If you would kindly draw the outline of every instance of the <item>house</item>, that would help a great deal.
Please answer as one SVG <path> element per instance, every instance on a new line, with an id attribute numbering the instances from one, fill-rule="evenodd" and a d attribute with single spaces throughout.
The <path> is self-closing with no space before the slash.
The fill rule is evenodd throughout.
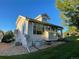
<path id="1" fill-rule="evenodd" d="M 43 41 L 52 41 L 57 40 L 61 37 L 62 39 L 63 35 L 63 32 L 62 34 L 63 27 L 52 24 L 48 23 L 48 20 L 50 20 L 49 16 L 46 14 L 43 14 L 39 15 L 35 18 L 33 19 L 28 17 L 20 16 L 18 18 L 16 22 L 16 29 L 18 30 L 23 34 L 28 35 L 28 38 L 31 38 L 27 40 L 31 40 L 29 41 L 33 40 L 31 41 L 38 41 L 36 42 Z M 60 33 L 59 34 L 59 32 L 60 32 Z M 59 38 L 59 36 L 60 36 L 60 37 Z"/>
<path id="2" fill-rule="evenodd" d="M 0 41 L 1 43 L 4 35 L 4 32 L 0 30 Z"/>

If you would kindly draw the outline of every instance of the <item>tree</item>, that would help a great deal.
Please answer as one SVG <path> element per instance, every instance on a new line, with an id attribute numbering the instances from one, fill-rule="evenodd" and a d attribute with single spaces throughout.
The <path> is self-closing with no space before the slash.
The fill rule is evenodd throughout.
<path id="1" fill-rule="evenodd" d="M 77 27 L 78 30 L 79 28 L 79 0 L 56 0 L 56 4 L 57 8 L 61 11 L 61 17 L 63 20 L 65 25 L 71 27 L 69 26 L 73 26 Z"/>
<path id="2" fill-rule="evenodd" d="M 73 32 L 77 31 L 77 28 L 73 26 L 69 27 L 69 31 L 68 29 L 69 32 Z"/>

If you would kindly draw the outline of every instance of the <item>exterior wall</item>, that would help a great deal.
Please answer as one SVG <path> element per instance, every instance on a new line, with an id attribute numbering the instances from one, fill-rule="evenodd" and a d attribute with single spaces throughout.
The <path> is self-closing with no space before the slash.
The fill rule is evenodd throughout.
<path id="1" fill-rule="evenodd" d="M 34 35 L 30 35 L 30 39 L 32 39 L 32 41 L 37 41 L 48 40 L 46 36 L 44 35 L 38 35 L 32 34 Z"/>
<path id="2" fill-rule="evenodd" d="M 33 35 L 33 23 L 29 23 L 28 26 L 28 33 L 29 35 Z"/>
<path id="3" fill-rule="evenodd" d="M 58 40 L 58 35 L 57 37 L 56 32 L 49 32 L 49 40 Z"/>
<path id="4" fill-rule="evenodd" d="M 49 35 L 48 31 L 44 31 L 44 36 L 45 40 L 49 40 Z"/>
<path id="5" fill-rule="evenodd" d="M 58 40 L 57 34 L 55 37 L 54 34 L 55 33 L 51 33 L 47 31 L 45 31 L 44 34 L 40 35 L 33 34 L 31 36 L 30 34 L 30 38 L 34 41 L 38 41 L 47 40 L 45 41 L 52 40 L 50 41 L 54 40 Z"/>
<path id="6" fill-rule="evenodd" d="M 33 39 L 33 41 L 40 41 L 45 39 L 44 36 L 45 35 L 31 35 L 31 39 Z"/>
<path id="7" fill-rule="evenodd" d="M 28 35 L 30 35 L 30 39 L 34 41 L 38 41 L 45 40 L 45 35 L 44 34 L 40 35 L 36 34 L 33 34 L 33 27 L 34 23 L 29 23 L 29 28 L 28 26 L 29 31 L 28 29 Z"/>
<path id="8" fill-rule="evenodd" d="M 58 40 L 57 34 L 56 36 L 53 35 L 57 33 L 54 31 L 47 31 L 45 25 L 44 28 L 45 28 L 44 33 L 40 35 L 38 34 L 33 34 L 33 23 L 29 23 L 29 29 L 28 27 L 29 31 L 28 29 L 28 35 L 30 35 L 30 38 L 35 41 L 44 40 Z"/>
<path id="9" fill-rule="evenodd" d="M 42 21 L 42 17 L 41 16 L 37 18 L 35 18 L 37 19 L 35 20 Z"/>
<path id="10" fill-rule="evenodd" d="M 29 25 L 28 30 L 29 28 L 28 33 L 29 36 L 30 34 L 30 38 L 35 41 L 46 40 L 48 40 L 48 36 L 49 36 L 47 31 L 46 31 L 42 34 L 33 34 L 33 27 L 34 23 L 29 23 L 28 27 Z"/>
<path id="11" fill-rule="evenodd" d="M 28 26 L 28 20 L 26 20 L 26 32 L 24 33 L 28 34 L 28 29 L 29 31 Z"/>
<path id="12" fill-rule="evenodd" d="M 2 42 L 3 36 L 4 36 L 2 32 L 0 30 L 0 42 Z"/>
<path id="13" fill-rule="evenodd" d="M 23 26 L 25 22 L 26 26 L 26 30 L 25 28 L 26 31 L 26 34 L 28 34 L 28 20 L 26 20 L 26 18 L 22 16 L 19 16 L 16 23 L 16 29 L 19 29 L 22 33 L 23 31 Z"/>
<path id="14" fill-rule="evenodd" d="M 31 35 L 30 38 L 30 42 L 31 40 L 32 44 L 34 44 L 38 47 L 39 47 L 44 44 L 44 35 Z M 30 45 L 31 45 L 31 44 L 30 43 Z"/>
<path id="15" fill-rule="evenodd" d="M 44 38 L 47 40 L 58 40 L 58 38 L 56 34 L 56 32 L 52 31 L 45 31 L 44 34 Z"/>

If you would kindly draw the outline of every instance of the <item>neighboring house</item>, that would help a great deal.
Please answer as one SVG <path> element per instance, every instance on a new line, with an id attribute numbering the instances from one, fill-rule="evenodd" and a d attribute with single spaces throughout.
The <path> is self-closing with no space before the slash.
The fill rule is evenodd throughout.
<path id="1" fill-rule="evenodd" d="M 59 26 L 53 24 L 48 23 L 48 20 L 50 20 L 49 16 L 47 14 L 41 14 L 41 15 L 39 15 L 35 19 L 31 19 L 32 18 L 24 17 L 24 16 L 19 16 L 16 23 L 16 29 L 18 29 L 21 33 L 28 35 L 29 37 L 32 41 L 40 41 L 40 40 L 43 40 L 43 41 L 53 41 L 53 40 L 58 40 L 59 39 L 59 36 L 62 38 L 63 36 L 62 30 L 63 28 Z M 59 33 L 60 32 L 60 33 Z M 60 35 L 59 35 L 60 34 Z"/>
<path id="2" fill-rule="evenodd" d="M 1 43 L 4 35 L 3 31 L 0 30 L 0 41 Z"/>

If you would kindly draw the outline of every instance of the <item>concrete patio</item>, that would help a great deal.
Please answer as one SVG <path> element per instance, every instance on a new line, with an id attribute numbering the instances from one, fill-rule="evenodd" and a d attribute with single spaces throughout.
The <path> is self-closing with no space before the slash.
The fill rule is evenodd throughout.
<path id="1" fill-rule="evenodd" d="M 0 56 L 7 56 L 16 55 L 27 54 L 28 53 L 27 49 L 23 48 L 25 47 L 20 46 L 16 46 L 12 43 L 7 43 L 9 44 L 5 43 L 0 43 Z M 49 47 L 53 47 L 57 46 L 61 44 L 64 44 L 66 42 L 52 42 L 52 45 L 44 45 L 39 48 L 40 49 L 44 49 Z M 39 50 L 33 47 L 30 48 L 31 52 L 34 52 Z"/>

